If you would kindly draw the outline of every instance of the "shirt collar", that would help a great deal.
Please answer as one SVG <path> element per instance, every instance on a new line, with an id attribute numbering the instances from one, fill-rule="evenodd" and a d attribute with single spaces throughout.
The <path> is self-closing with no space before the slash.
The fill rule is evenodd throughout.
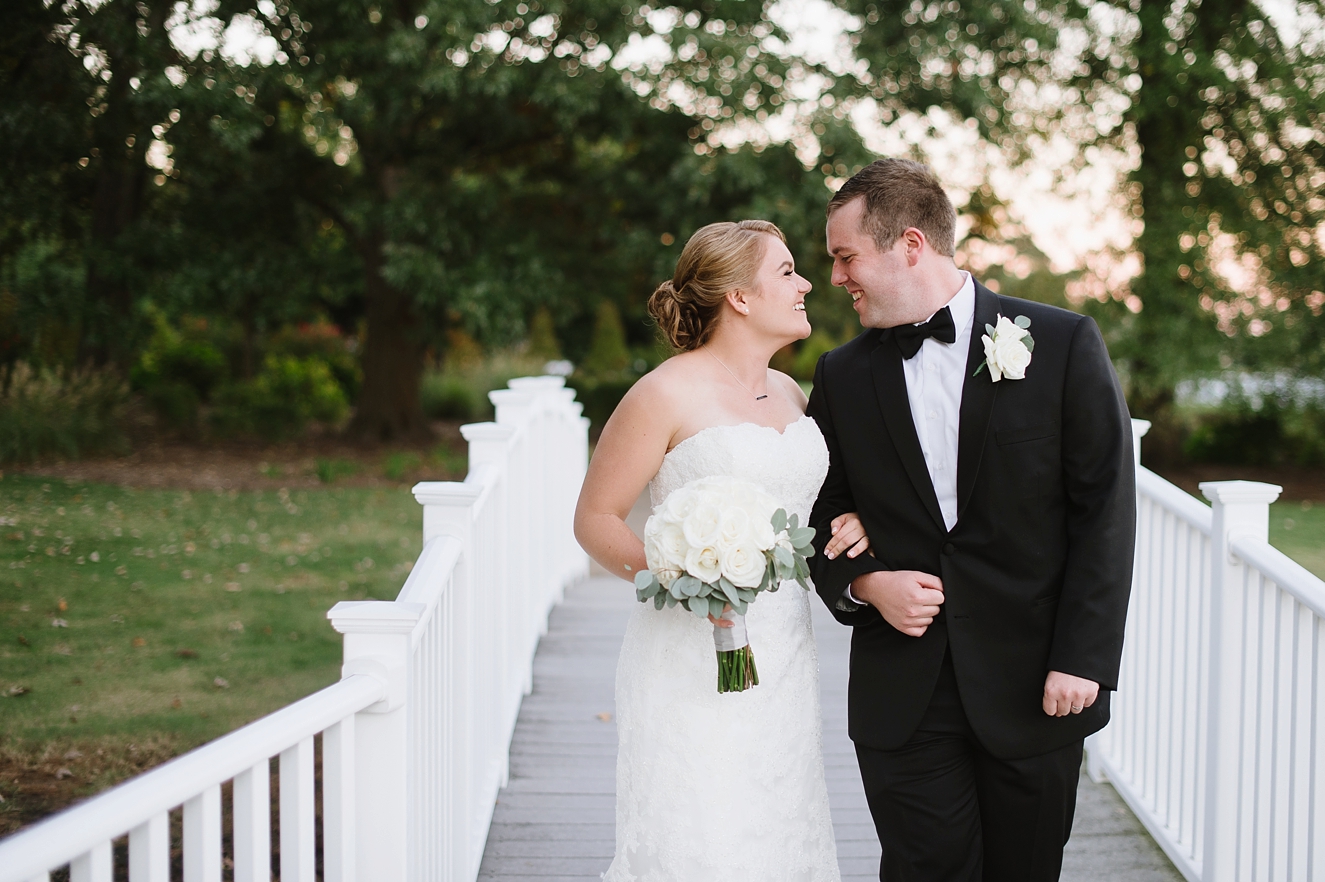
<path id="1" fill-rule="evenodd" d="M 963 282 L 960 288 L 946 305 L 949 309 L 958 338 L 967 331 L 973 321 L 975 304 L 975 293 L 973 277 L 968 271 L 960 271 L 963 277 Z M 932 315 L 923 321 L 933 319 Z M 925 322 L 916 322 L 917 326 Z"/>

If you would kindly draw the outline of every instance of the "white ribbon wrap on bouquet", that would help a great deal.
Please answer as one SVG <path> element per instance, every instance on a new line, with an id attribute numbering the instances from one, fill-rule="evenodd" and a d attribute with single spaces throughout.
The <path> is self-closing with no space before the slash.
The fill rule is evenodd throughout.
<path id="1" fill-rule="evenodd" d="M 731 652 L 749 645 L 745 621 L 745 617 L 730 610 L 723 616 L 734 625 L 728 629 L 715 624 L 713 630 L 715 647 L 718 652 Z"/>

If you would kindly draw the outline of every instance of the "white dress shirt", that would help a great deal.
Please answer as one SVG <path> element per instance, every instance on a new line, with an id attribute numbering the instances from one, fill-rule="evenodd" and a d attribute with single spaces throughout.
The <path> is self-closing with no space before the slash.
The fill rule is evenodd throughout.
<path id="1" fill-rule="evenodd" d="M 925 339 L 916 355 L 903 361 L 903 370 L 912 417 L 946 528 L 951 531 L 957 520 L 957 473 L 959 416 L 974 316 L 975 294 L 971 275 L 963 271 L 964 283 L 948 304 L 956 332 L 955 342 L 947 344 L 930 337 Z"/>
<path id="2" fill-rule="evenodd" d="M 960 409 L 973 323 L 975 300 L 974 282 L 970 273 L 963 271 L 963 284 L 948 304 L 956 332 L 955 342 L 947 344 L 930 337 L 925 339 L 916 355 L 903 361 L 904 378 L 913 421 L 946 529 L 951 530 L 957 522 L 957 470 Z M 845 593 L 850 600 L 859 604 L 848 587 Z"/>

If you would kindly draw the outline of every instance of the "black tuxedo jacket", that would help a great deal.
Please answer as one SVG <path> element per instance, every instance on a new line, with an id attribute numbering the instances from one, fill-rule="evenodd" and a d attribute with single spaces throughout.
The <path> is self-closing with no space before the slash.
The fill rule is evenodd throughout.
<path id="1" fill-rule="evenodd" d="M 890 751 L 910 739 L 926 709 L 947 648 L 970 724 L 983 746 L 996 757 L 1011 759 L 1039 755 L 1081 739 L 1108 723 L 1109 691 L 1116 688 L 1133 562 L 1135 519 L 1135 474 L 1129 413 L 1101 336 L 1092 319 L 1054 307 L 996 295 L 977 283 L 974 322 L 959 416 L 958 519 L 952 531 L 946 530 L 911 415 L 900 352 L 891 330 L 870 330 L 819 359 L 808 409 L 827 441 L 831 465 L 811 517 L 818 554 L 810 559 L 816 588 L 839 622 L 853 626 L 849 694 L 849 735 L 858 744 Z M 871 606 L 854 608 L 842 595 L 854 577 L 871 570 L 919 570 L 941 577 L 946 597 L 940 615 L 921 638 L 909 637 L 894 628 Z M 1030 317 L 1035 349 L 1024 379 L 993 382 L 987 370 L 972 376 L 984 359 L 981 337 L 1000 315 Z M 1102 685 L 1096 704 L 1079 714 L 1052 718 L 1041 709 L 1045 678 L 1051 669 L 1090 679 Z M 822 553 L 833 517 L 857 510 L 871 539 L 874 556 L 826 558 Z"/>

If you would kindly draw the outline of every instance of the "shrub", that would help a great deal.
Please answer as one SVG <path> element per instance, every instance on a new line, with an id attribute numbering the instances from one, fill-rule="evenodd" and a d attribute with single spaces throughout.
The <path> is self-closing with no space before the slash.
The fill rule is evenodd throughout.
<path id="1" fill-rule="evenodd" d="M 0 462 L 25 461 L 53 455 L 75 458 L 89 453 L 128 448 L 123 426 L 128 403 L 128 388 L 120 377 L 108 370 L 59 372 L 34 369 L 24 363 L 18 363 L 10 369 L 0 401 Z"/>
<path id="2" fill-rule="evenodd" d="M 476 357 L 467 349 L 461 358 L 448 353 L 444 367 L 427 370 L 422 380 L 420 392 L 423 411 L 430 419 L 483 420 L 493 418 L 493 409 L 487 394 L 496 389 L 504 388 L 510 379 L 521 376 L 542 375 L 545 363 L 513 350 L 498 351 L 485 356 Z"/>
<path id="3" fill-rule="evenodd" d="M 1299 406 L 1268 399 L 1257 409 L 1241 401 L 1223 409 L 1199 415 L 1183 446 L 1184 454 L 1193 461 L 1237 465 L 1270 466 L 1288 464 L 1317 466 L 1325 464 L 1325 409 L 1311 404 Z"/>
<path id="4" fill-rule="evenodd" d="M 421 385 L 421 401 L 424 414 L 431 419 L 470 420 L 482 419 L 490 409 L 485 394 L 479 390 L 471 380 L 458 371 L 430 371 L 424 375 Z"/>
<path id="5" fill-rule="evenodd" d="M 353 340 L 345 336 L 336 325 L 320 319 L 316 322 L 285 326 L 270 337 L 267 348 L 269 354 L 292 356 L 303 359 L 315 358 L 326 365 L 341 388 L 347 400 L 355 400 L 362 383 L 362 373 Z"/>
<path id="6" fill-rule="evenodd" d="M 589 350 L 579 367 L 582 372 L 589 376 L 609 375 L 625 370 L 631 362 L 630 352 L 626 343 L 625 330 L 618 310 L 611 301 L 603 300 L 599 305 Z"/>
<path id="7" fill-rule="evenodd" d="M 173 428 L 190 429 L 197 425 L 199 406 L 229 374 L 228 361 L 220 349 L 204 336 L 208 327 L 205 320 L 188 324 L 187 333 L 172 326 L 158 313 L 153 316 L 154 330 L 152 337 L 130 374 L 133 387 L 141 392 L 155 411 Z"/>
<path id="8" fill-rule="evenodd" d="M 318 358 L 270 355 L 265 359 L 261 372 L 250 381 L 230 384 L 217 390 L 212 418 L 217 430 L 229 434 L 254 434 L 273 440 L 297 434 L 311 421 L 334 423 L 342 420 L 348 411 L 346 396 L 327 365 Z"/>
<path id="9" fill-rule="evenodd" d="M 556 335 L 555 326 L 550 311 L 544 306 L 536 311 L 530 322 L 527 351 L 528 356 L 533 360 L 550 361 L 560 360 L 562 357 L 560 345 Z"/>
<path id="10" fill-rule="evenodd" d="M 790 373 L 797 381 L 811 382 L 819 359 L 825 353 L 835 348 L 836 344 L 832 337 L 823 332 L 815 331 L 801 343 Z"/>
<path id="11" fill-rule="evenodd" d="M 599 380 L 575 376 L 568 381 L 568 385 L 575 390 L 577 401 L 583 404 L 583 414 L 590 420 L 592 429 L 595 433 L 599 432 L 636 379 L 632 376 Z"/>

